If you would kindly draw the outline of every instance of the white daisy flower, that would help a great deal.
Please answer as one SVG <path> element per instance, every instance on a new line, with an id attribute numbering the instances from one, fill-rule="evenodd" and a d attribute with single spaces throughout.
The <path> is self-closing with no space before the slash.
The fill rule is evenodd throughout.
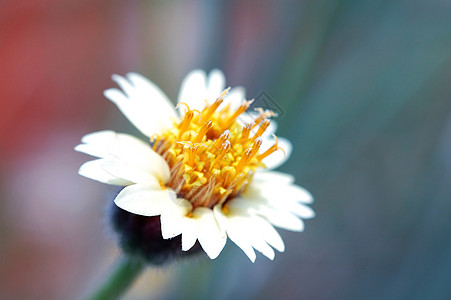
<path id="1" fill-rule="evenodd" d="M 273 115 L 270 111 L 258 110 L 253 114 L 245 113 L 252 101 L 246 101 L 244 88 L 239 87 L 225 89 L 225 79 L 222 71 L 214 70 L 207 76 L 202 70 L 194 70 L 183 80 L 176 110 L 165 94 L 153 83 L 137 73 L 130 73 L 125 77 L 113 75 L 113 79 L 122 89 L 108 89 L 104 93 L 141 132 L 150 139 L 146 142 L 127 134 L 104 130 L 86 135 L 75 149 L 98 158 L 82 165 L 78 174 L 111 185 L 125 186 L 114 201 L 118 207 L 133 214 L 145 216 L 160 216 L 162 238 L 169 239 L 181 235 L 182 251 L 188 251 L 198 241 L 202 248 L 211 259 L 216 258 L 224 247 L 228 238 L 243 250 L 253 263 L 256 257 L 255 249 L 272 260 L 275 254 L 273 248 L 281 252 L 286 248 L 274 226 L 293 231 L 301 231 L 305 228 L 302 219 L 313 218 L 314 212 L 308 205 L 314 200 L 309 192 L 294 184 L 294 176 L 269 170 L 282 164 L 288 158 L 292 147 L 288 140 L 274 137 L 275 124 L 268 119 Z"/>

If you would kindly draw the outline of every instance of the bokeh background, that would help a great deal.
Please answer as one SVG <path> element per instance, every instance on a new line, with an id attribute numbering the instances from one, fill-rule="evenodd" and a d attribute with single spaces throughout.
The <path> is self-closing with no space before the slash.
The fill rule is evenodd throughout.
<path id="1" fill-rule="evenodd" d="M 183 1 L 128 1 L 70 0 L 13 1 L 2 0 L 0 8 L 0 299 L 80 299 L 102 281 L 120 254 L 107 228 L 104 208 L 114 195 L 114 188 L 77 176 L 78 167 L 89 158 L 72 150 L 83 135 L 96 130 L 108 129 L 139 134 L 103 95 L 102 90 L 113 86 L 110 75 L 136 71 L 148 76 L 175 100 L 182 77 L 193 68 L 211 69 L 217 67 L 225 71 L 230 86 L 244 85 L 249 99 L 265 91 L 284 110 L 278 122 L 278 135 L 290 138 L 294 145 L 293 157 L 280 170 L 294 174 L 298 183 L 314 193 L 317 218 L 306 221 L 306 230 L 302 234 L 280 230 L 288 248 L 271 262 L 260 254 L 254 264 L 230 241 L 218 259 L 211 261 L 204 257 L 158 269 L 149 269 L 126 295 L 126 299 L 328 299 L 451 299 L 451 2 L 446 0 L 427 0 Z"/>

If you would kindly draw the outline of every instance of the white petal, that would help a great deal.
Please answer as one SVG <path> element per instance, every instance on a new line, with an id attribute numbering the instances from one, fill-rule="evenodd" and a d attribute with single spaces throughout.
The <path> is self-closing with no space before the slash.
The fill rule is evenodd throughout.
<path id="1" fill-rule="evenodd" d="M 197 224 L 195 220 L 191 218 L 185 218 L 184 221 L 182 232 L 182 249 L 183 251 L 187 251 L 191 249 L 195 244 L 197 239 Z"/>
<path id="2" fill-rule="evenodd" d="M 85 177 L 107 184 L 113 185 L 124 186 L 132 184 L 133 182 L 113 175 L 105 171 L 102 167 L 102 164 L 106 161 L 103 159 L 98 159 L 96 160 L 88 161 L 81 166 L 79 170 L 79 174 Z"/>
<path id="3" fill-rule="evenodd" d="M 280 252 L 282 252 L 285 250 L 285 246 L 283 241 L 279 234 L 270 223 L 262 218 L 255 216 L 253 218 L 256 225 L 256 228 L 258 228 L 260 233 L 262 237 L 268 244 L 272 246 Z"/>
<path id="4" fill-rule="evenodd" d="M 105 97 L 115 103 L 121 111 L 129 120 L 133 124 L 145 135 L 149 137 L 160 131 L 172 127 L 172 121 L 178 119 L 172 104 L 167 97 L 156 85 L 137 73 L 127 73 L 128 80 L 120 75 L 113 75 L 112 78 L 122 88 L 123 92 L 116 89 L 109 89 L 104 92 Z"/>
<path id="5" fill-rule="evenodd" d="M 208 208 L 199 207 L 195 209 L 193 213 L 193 217 L 196 221 L 198 226 L 198 236 L 199 242 L 204 250 L 211 259 L 215 259 L 220 253 L 224 247 L 226 243 L 227 237 L 224 232 L 220 229 L 218 225 L 215 217 L 212 210 Z"/>
<path id="6" fill-rule="evenodd" d="M 208 77 L 207 90 L 207 98 L 209 101 L 213 101 L 220 96 L 220 94 L 224 91 L 225 87 L 225 77 L 223 73 L 223 72 L 218 69 L 213 69 L 210 73 Z"/>
<path id="7" fill-rule="evenodd" d="M 253 233 L 251 236 L 255 238 L 259 237 L 259 238 L 263 240 L 281 252 L 285 250 L 284 244 L 282 239 L 278 233 L 274 228 L 269 221 L 257 215 L 261 208 L 257 205 L 248 199 L 240 198 L 235 198 L 228 203 L 229 213 L 238 216 L 242 216 L 249 219 L 249 224 L 246 225 L 247 227 L 252 228 Z"/>
<path id="8" fill-rule="evenodd" d="M 260 195 L 276 206 L 281 200 L 286 201 L 294 201 L 308 204 L 313 202 L 313 197 L 308 191 L 297 185 L 291 184 L 287 185 L 277 184 L 269 181 L 265 183 L 261 182 L 251 182 L 249 192 L 255 191 L 255 190 L 259 191 Z"/>
<path id="9" fill-rule="evenodd" d="M 274 171 L 256 171 L 253 177 L 253 181 L 251 182 L 255 182 L 260 183 L 264 185 L 268 183 L 272 183 L 289 184 L 294 182 L 295 180 L 294 176 L 290 175 L 290 174 Z"/>
<path id="10" fill-rule="evenodd" d="M 278 146 L 283 149 L 284 149 L 285 153 L 283 151 L 279 150 L 274 152 L 268 156 L 263 159 L 262 161 L 266 166 L 269 169 L 274 169 L 278 167 L 284 163 L 290 156 L 292 151 L 292 146 L 288 139 L 278 137 Z M 266 150 L 265 148 L 270 146 L 275 143 L 275 141 L 271 143 L 266 142 L 264 145 L 262 143 L 262 148 L 260 152 L 262 153 Z"/>
<path id="11" fill-rule="evenodd" d="M 165 205 L 164 211 L 162 212 L 160 220 L 161 220 L 161 225 L 162 235 L 164 239 L 172 238 L 182 233 L 184 229 L 184 225 L 186 224 L 186 217 L 192 210 L 192 206 L 190 202 L 184 199 L 178 198 L 168 202 Z"/>
<path id="12" fill-rule="evenodd" d="M 162 236 L 165 239 L 170 239 L 175 237 L 179 235 L 183 232 L 184 225 L 185 223 L 183 217 L 173 217 L 175 216 L 170 217 L 167 215 L 162 214 L 160 218 L 161 222 L 161 226 Z"/>
<path id="13" fill-rule="evenodd" d="M 275 252 L 274 251 L 264 240 L 257 238 L 254 237 L 252 244 L 253 247 L 258 251 L 270 259 L 273 260 L 275 256 Z"/>
<path id="14" fill-rule="evenodd" d="M 111 159 L 112 160 L 105 159 L 101 166 L 104 170 L 113 176 L 125 179 L 133 183 L 137 183 L 144 184 L 154 187 L 156 189 L 161 189 L 161 186 L 157 178 L 150 173 L 142 170 L 138 168 L 129 166 L 119 161 Z"/>
<path id="15" fill-rule="evenodd" d="M 229 104 L 230 104 L 230 108 L 233 110 L 238 108 L 244 101 L 246 96 L 245 88 L 241 86 L 237 86 L 232 88 L 224 99 L 224 101 L 219 108 L 219 110 Z"/>
<path id="16" fill-rule="evenodd" d="M 226 216 L 222 210 L 221 204 L 214 207 L 214 213 L 217 220 L 221 228 L 227 232 L 227 236 L 239 247 L 243 250 L 243 251 L 249 258 L 253 262 L 255 262 L 256 256 L 255 252 L 253 248 L 248 234 L 245 227 L 240 226 L 244 222 L 241 222 L 240 217 L 232 216 Z"/>
<path id="17" fill-rule="evenodd" d="M 141 170 L 141 171 L 150 173 L 159 180 L 165 183 L 170 179 L 170 171 L 168 165 L 162 157 L 151 149 L 150 145 L 130 135 L 117 133 L 113 131 L 101 131 L 85 135 L 82 139 L 83 144 L 79 145 L 75 148 L 78 151 L 95 156 L 103 158 L 109 158 L 113 157 L 118 161 L 132 168 Z"/>
<path id="18" fill-rule="evenodd" d="M 289 206 L 289 208 L 293 213 L 304 219 L 309 219 L 315 217 L 315 212 L 309 207 L 302 204 L 296 203 L 293 204 Z"/>
<path id="19" fill-rule="evenodd" d="M 241 248 L 243 252 L 247 255 L 250 260 L 254 263 L 256 258 L 256 255 L 251 243 L 249 240 L 249 236 L 242 230 L 238 224 L 235 224 L 235 220 L 231 219 L 230 222 L 231 224 L 228 225 L 227 233 L 229 238 L 239 247 Z"/>
<path id="20" fill-rule="evenodd" d="M 304 197 L 304 189 L 295 185 L 288 185 L 278 182 L 252 182 L 241 196 L 229 202 L 229 208 L 254 214 L 260 215 L 274 225 L 288 230 L 301 231 L 304 229 L 304 222 L 297 217 L 310 218 L 314 216 L 313 210 L 300 203 L 299 197 Z"/>
<path id="21" fill-rule="evenodd" d="M 295 185 L 293 185 L 294 187 L 298 192 L 297 192 L 298 194 L 296 198 L 296 201 L 300 201 L 299 202 L 308 204 L 313 203 L 314 199 L 311 193 L 305 189 L 299 186 Z"/>
<path id="22" fill-rule="evenodd" d="M 119 133 L 109 130 L 105 130 L 91 133 L 83 136 L 81 140 L 83 144 L 79 145 L 75 148 L 77 151 L 85 153 L 90 155 L 104 158 L 112 153 L 123 153 L 135 151 L 139 152 L 150 147 L 147 143 L 133 136 L 127 134 Z"/>
<path id="23" fill-rule="evenodd" d="M 112 80 L 116 82 L 123 91 L 125 95 L 129 97 L 134 95 L 136 93 L 134 87 L 126 78 L 116 74 L 113 74 L 112 76 Z"/>
<path id="24" fill-rule="evenodd" d="M 152 111 L 151 116 L 147 115 L 148 119 L 150 117 L 154 118 L 163 124 L 162 128 L 169 128 L 173 125 L 172 121 L 178 121 L 178 117 L 175 109 L 175 105 L 169 100 L 164 92 L 154 83 L 143 76 L 137 73 L 127 73 L 128 78 L 135 87 L 136 91 L 139 91 L 144 99 Z"/>
<path id="25" fill-rule="evenodd" d="M 272 260 L 274 257 L 274 251 L 267 245 L 269 244 L 281 252 L 285 251 L 285 247 L 282 239 L 269 221 L 255 214 L 258 210 L 258 207 L 254 207 L 245 199 L 238 198 L 231 200 L 228 204 L 228 209 L 227 216 L 229 220 L 235 222 L 237 227 L 240 227 L 244 235 L 247 231 L 247 238 L 253 247 Z"/>
<path id="26" fill-rule="evenodd" d="M 156 216 L 161 214 L 166 203 L 172 201 L 176 194 L 169 190 L 157 190 L 153 187 L 142 184 L 134 184 L 126 187 L 119 193 L 114 201 L 117 206 L 131 213 L 146 216 Z"/>
<path id="27" fill-rule="evenodd" d="M 218 204 L 214 206 L 213 211 L 214 215 L 219 226 L 221 230 L 221 231 L 226 232 L 227 230 L 227 221 L 228 223 L 227 217 L 222 208 L 222 204 Z"/>
<path id="28" fill-rule="evenodd" d="M 304 231 L 304 225 L 303 221 L 291 213 L 289 212 L 280 210 L 270 207 L 261 206 L 259 210 L 258 209 L 258 214 L 266 219 L 275 226 L 285 229 L 293 231 Z"/>
<path id="29" fill-rule="evenodd" d="M 181 87 L 178 98 L 178 103 L 183 102 L 187 104 L 191 109 L 195 109 L 200 110 L 205 106 L 205 102 L 207 94 L 207 78 L 205 72 L 202 70 L 193 70 L 186 76 L 182 82 Z"/>

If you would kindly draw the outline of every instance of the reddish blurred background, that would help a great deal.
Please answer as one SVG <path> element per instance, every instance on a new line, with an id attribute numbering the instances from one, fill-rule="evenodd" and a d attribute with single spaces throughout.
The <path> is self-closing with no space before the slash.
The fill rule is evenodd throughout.
<path id="1" fill-rule="evenodd" d="M 87 285 L 105 253 L 106 242 L 98 242 L 104 234 L 99 226 L 103 221 L 102 213 L 101 188 L 95 184 L 85 183 L 77 174 L 77 169 L 84 159 L 73 151 L 81 136 L 89 131 L 102 128 L 106 116 L 112 107 L 103 99 L 102 90 L 111 86 L 110 75 L 115 72 L 122 72 L 137 64 L 137 37 L 136 6 L 129 3 L 98 1 L 3 1 L 0 5 L 0 69 L 2 73 L 0 84 L 0 125 L 1 183 L 0 222 L 1 226 L 0 247 L 1 254 L 0 281 L 0 294 L 2 299 L 70 299 Z"/>

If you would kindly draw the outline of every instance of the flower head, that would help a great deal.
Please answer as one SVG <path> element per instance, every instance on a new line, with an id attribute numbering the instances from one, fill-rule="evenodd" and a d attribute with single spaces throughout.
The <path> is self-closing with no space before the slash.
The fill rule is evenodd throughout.
<path id="1" fill-rule="evenodd" d="M 105 94 L 150 141 L 144 142 L 132 136 L 111 131 L 101 131 L 86 135 L 75 150 L 98 157 L 81 165 L 79 172 L 83 176 L 108 184 L 125 186 L 113 201 L 118 207 L 133 214 L 151 217 L 160 216 L 162 238 L 170 239 L 181 235 L 181 249 L 187 252 L 198 242 L 210 258 L 215 259 L 222 250 L 228 237 L 245 252 L 252 262 L 256 260 L 254 248 L 272 260 L 275 254 L 273 248 L 284 252 L 284 243 L 273 226 L 295 231 L 302 231 L 304 227 L 302 220 L 313 217 L 315 213 L 306 205 L 313 201 L 312 196 L 304 189 L 294 184 L 294 178 L 286 174 L 267 170 L 277 167 L 285 161 L 291 152 L 291 144 L 285 139 L 275 137 L 275 123 L 270 120 L 275 114 L 270 111 L 259 109 L 250 113 L 246 112 L 252 102 L 244 100 L 244 89 L 240 87 L 224 89 L 225 83 L 224 75 L 218 70 L 213 70 L 208 77 L 203 71 L 197 70 L 190 73 L 183 81 L 176 110 L 163 92 L 154 84 L 138 74 L 129 73 L 126 78 L 114 74 L 113 79 L 123 89 L 107 89 Z"/>

